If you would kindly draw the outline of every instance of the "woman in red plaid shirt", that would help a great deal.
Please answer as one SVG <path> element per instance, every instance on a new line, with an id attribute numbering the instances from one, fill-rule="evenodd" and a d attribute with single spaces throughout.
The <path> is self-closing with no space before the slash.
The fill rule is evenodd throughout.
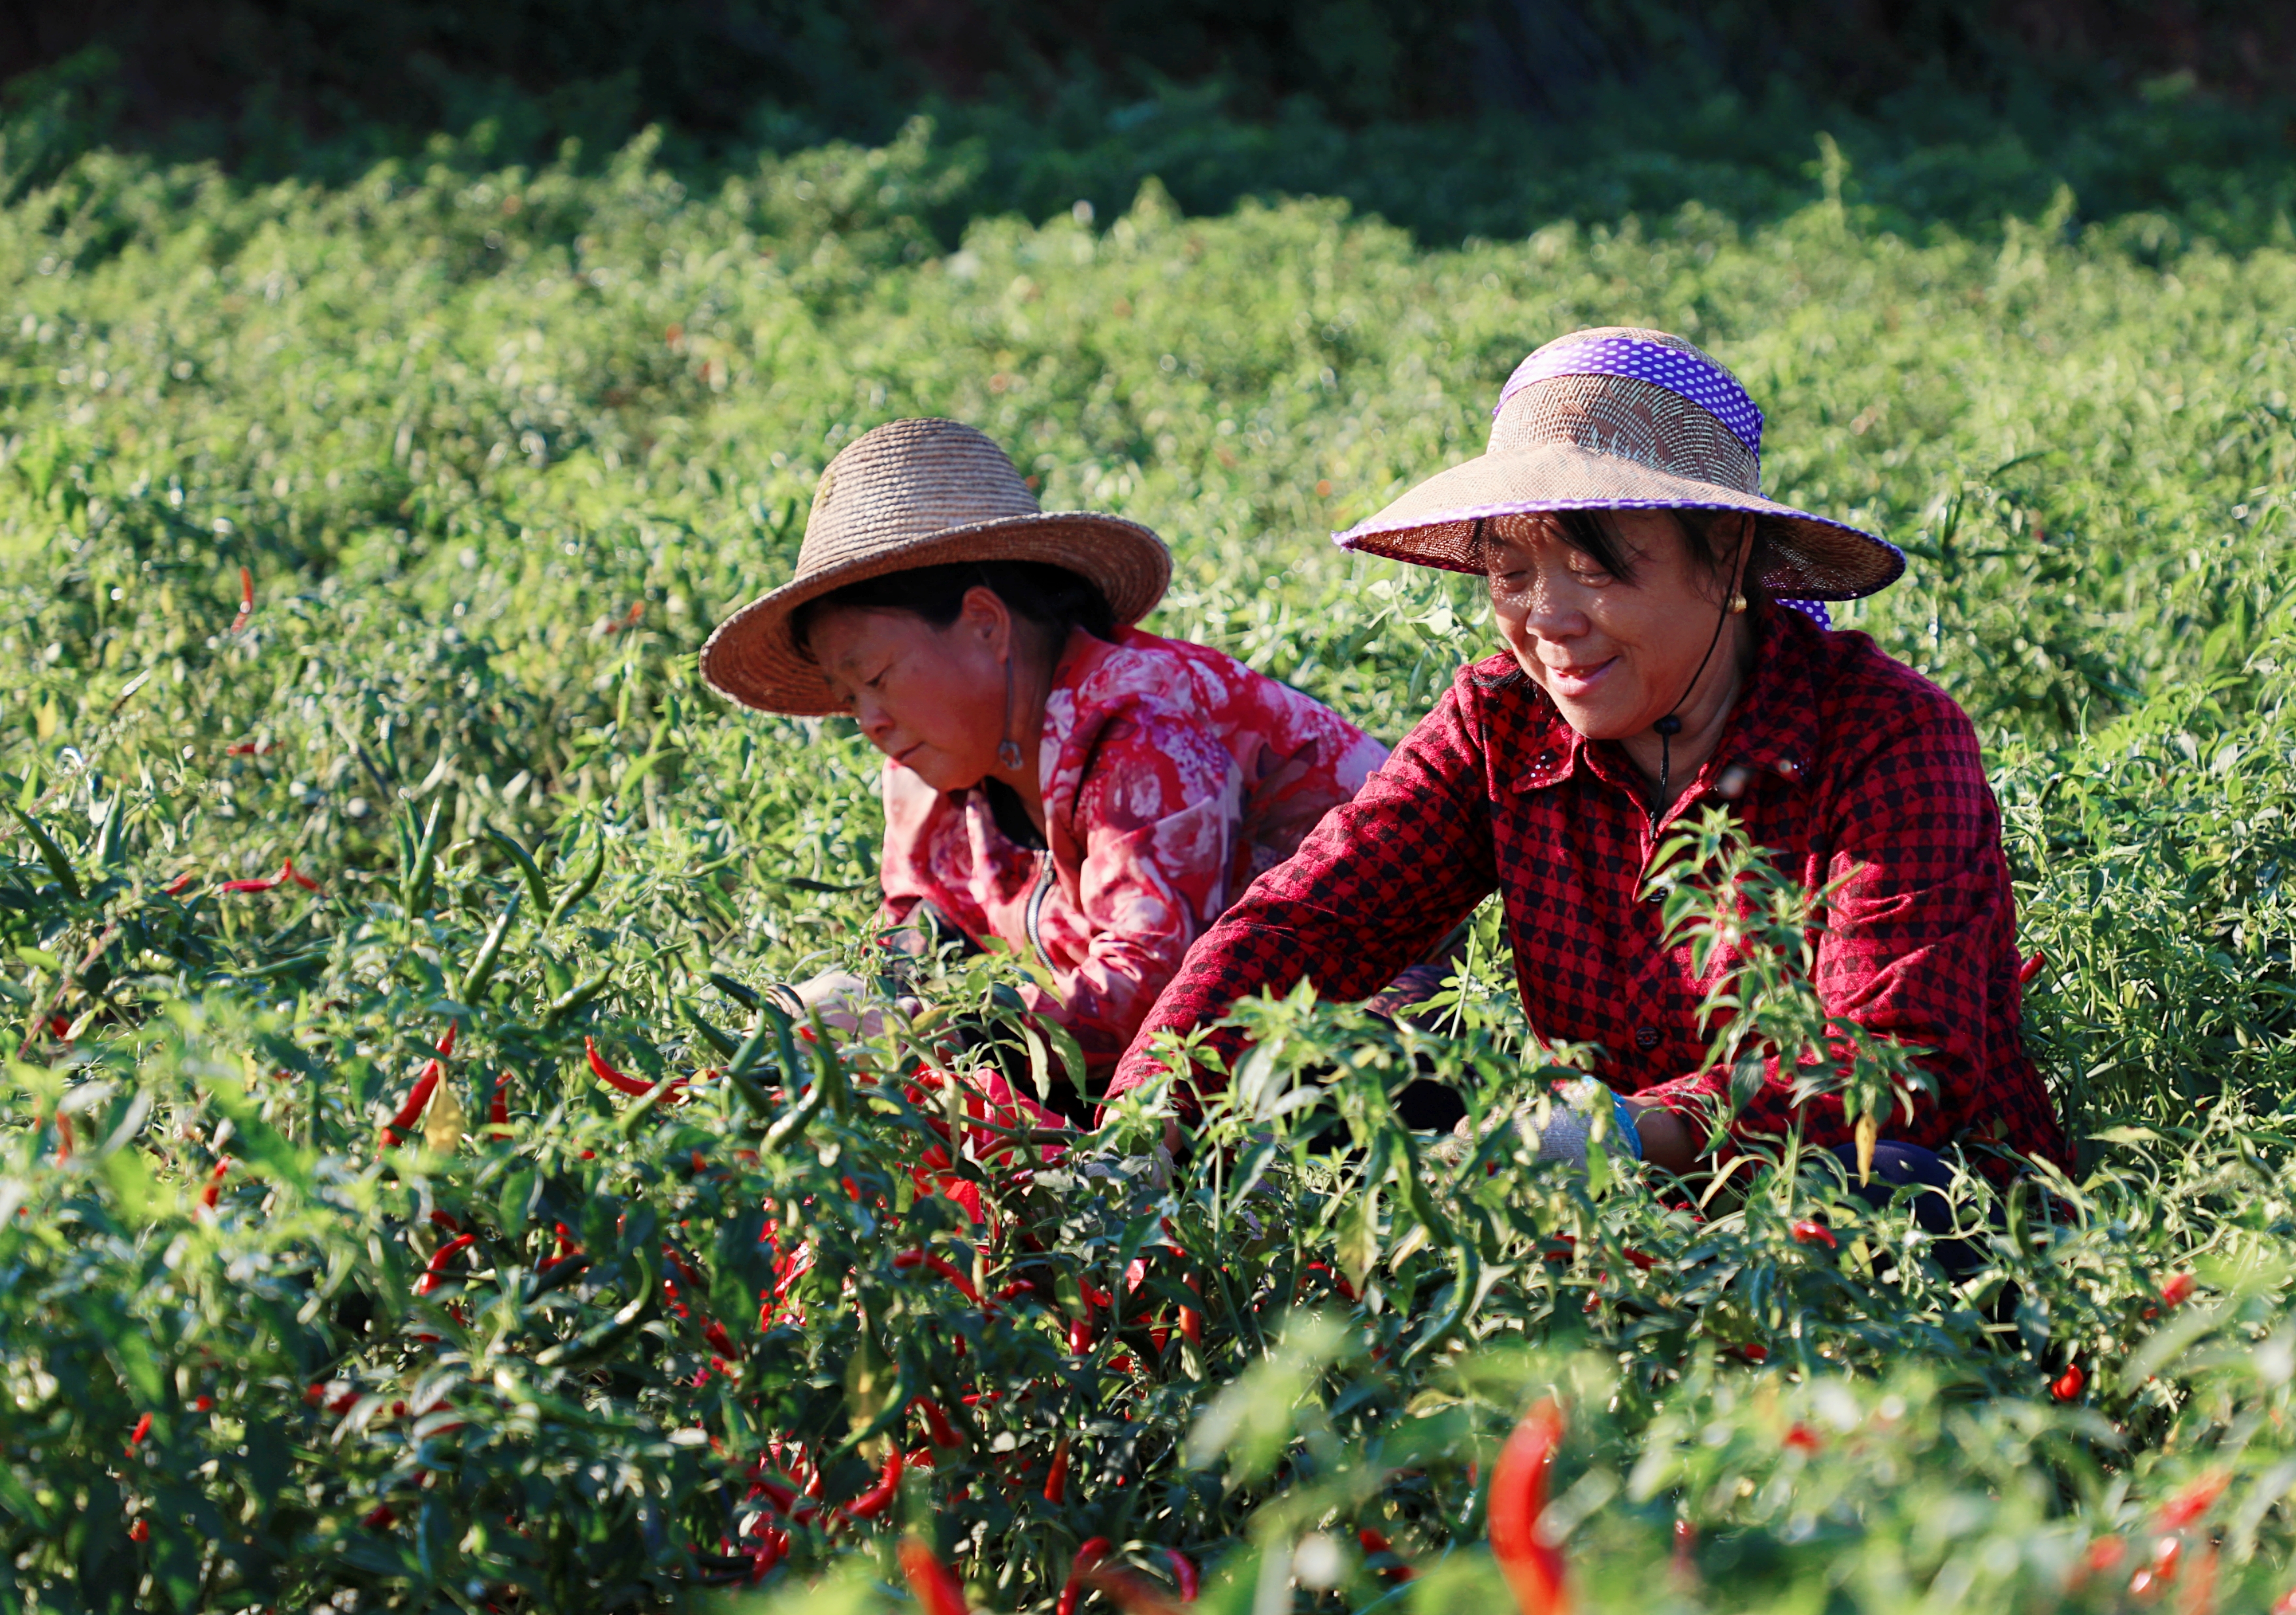
<path id="1" fill-rule="evenodd" d="M 1677 1174 L 1693 1168 L 1713 1116 L 1727 1108 L 1726 1071 L 1704 1070 L 1697 1007 L 1729 954 L 1699 975 L 1642 889 L 1652 853 L 1679 819 L 1727 803 L 1750 838 L 1813 891 L 1847 877 L 1824 911 L 1814 982 L 1832 1018 L 1919 1050 L 1931 1088 L 1894 1116 L 1875 1164 L 1885 1182 L 1949 1182 L 1939 1149 L 1980 1142 L 2061 1161 L 2064 1141 L 2054 1106 L 2021 1045 L 2013 909 L 1996 806 L 1970 720 L 1943 692 L 1856 633 L 1829 631 L 1822 601 L 1859 598 L 1903 572 L 1901 553 L 1872 535 L 1760 497 L 1760 415 L 1731 373 L 1686 341 L 1652 330 L 1578 332 L 1531 354 L 1502 391 L 1486 454 L 1429 480 L 1338 540 L 1349 548 L 1486 576 L 1505 652 L 1459 670 L 1449 692 L 1366 785 L 1197 941 L 1118 1068 L 1118 1093 L 1166 1069 L 1155 1039 L 1216 1022 L 1238 998 L 1310 980 L 1326 998 L 1370 996 L 1497 891 L 1529 1021 L 1543 1038 L 1598 1044 L 1625 1146 Z M 1737 1136 L 1784 1134 L 1849 1152 L 1853 1134 L 1838 1096 L 1794 1102 L 1792 1075 L 1775 1061 L 1729 1124 Z M 1556 1148 L 1584 1159 L 1585 1127 Z M 1237 1034 L 1219 1032 L 1209 1046 L 1232 1058 Z"/>

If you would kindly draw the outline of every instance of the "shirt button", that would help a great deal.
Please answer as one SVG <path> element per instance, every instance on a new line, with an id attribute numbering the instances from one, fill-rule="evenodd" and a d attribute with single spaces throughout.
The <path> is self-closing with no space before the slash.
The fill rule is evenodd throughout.
<path id="1" fill-rule="evenodd" d="M 1648 1051 L 1655 1048 L 1660 1038 L 1657 1028 L 1646 1025 L 1636 1028 L 1635 1034 L 1635 1042 L 1640 1051 Z"/>

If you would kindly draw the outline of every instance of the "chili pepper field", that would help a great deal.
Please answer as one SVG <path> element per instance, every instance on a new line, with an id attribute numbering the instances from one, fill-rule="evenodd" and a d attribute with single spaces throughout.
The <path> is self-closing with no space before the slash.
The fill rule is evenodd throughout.
<path id="1" fill-rule="evenodd" d="M 2269 1611 L 2296 1587 L 2296 1114 L 2295 531 L 2296 245 L 2285 222 L 2220 247 L 2186 218 L 2079 218 L 2073 198 L 1980 234 L 1892 233 L 1821 175 L 1799 211 L 1755 226 L 1702 210 L 1437 245 L 1312 199 L 1185 218 L 1152 183 L 1120 214 L 976 218 L 953 243 L 921 224 L 946 177 L 922 127 L 888 147 L 800 150 L 693 185 L 641 142 L 610 159 L 504 170 L 452 142 L 339 185 L 250 183 L 99 149 L 0 207 L 0 980 L 10 1056 L 0 1116 L 0 1570 L 9 1611 L 1224 1610 L 1504 1611 L 1545 1604 L 1545 1566 L 1579 1611 Z M 909 985 L 941 1018 L 858 1041 L 775 1019 L 757 989 L 833 965 L 870 971 L 875 759 L 849 725 L 736 713 L 699 685 L 693 655 L 711 625 L 791 569 L 818 468 L 860 430 L 903 414 L 953 414 L 1004 442 L 1051 506 L 1118 511 L 1166 535 L 1179 573 L 1152 627 L 1225 647 L 1397 740 L 1491 635 L 1472 582 L 1340 556 L 1325 536 L 1479 446 L 1498 383 L 1529 347 L 1576 325 L 1664 325 L 1710 346 L 1769 411 L 1767 491 L 1882 530 L 1909 551 L 1906 581 L 1844 616 L 1960 698 L 1986 737 L 2022 907 L 2029 1034 L 2079 1143 L 2077 1170 L 1964 1195 L 1982 1267 L 1953 1282 L 1906 1211 L 1870 1212 L 1786 1146 L 1712 1191 L 1525 1165 L 1509 1132 L 1447 1153 L 1392 1118 L 1390 1087 L 1423 1058 L 1490 1112 L 1586 1057 L 1528 1037 L 1488 913 L 1439 1029 L 1405 1033 L 1303 1000 L 1244 1006 L 1259 1044 L 1173 1160 L 1153 1094 L 1078 1139 L 999 1133 L 930 1071 L 948 1016 L 998 1017 L 1025 965 L 991 957 Z M 1718 826 L 1669 869 L 1682 925 L 1744 927 L 1754 959 L 1717 1046 L 1791 1039 L 1812 1012 L 1798 908 Z M 1503 1440 L 1539 1404 L 1553 1461 L 1493 1474 Z M 1009 1026 L 1018 1081 L 1063 1056 Z M 1882 1067 L 1839 1078 L 1891 1102 Z"/>

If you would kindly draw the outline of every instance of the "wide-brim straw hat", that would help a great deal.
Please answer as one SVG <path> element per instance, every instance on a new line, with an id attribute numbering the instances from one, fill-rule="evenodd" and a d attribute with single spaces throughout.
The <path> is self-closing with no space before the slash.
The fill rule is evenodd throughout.
<path id="1" fill-rule="evenodd" d="M 1691 508 L 1746 511 L 1757 517 L 1771 560 L 1758 579 L 1775 597 L 1817 601 L 1854 599 L 1884 588 L 1903 573 L 1905 556 L 1894 546 L 1854 526 L 1767 499 L 1759 492 L 1760 413 L 1733 374 L 1685 339 L 1652 329 L 1608 327 L 1577 332 L 1547 343 L 1523 361 L 1503 390 L 1484 454 L 1420 482 L 1373 517 L 1334 537 L 1344 548 L 1455 571 L 1481 573 L 1477 530 L 1492 519 L 1565 510 Z"/>
<path id="2" fill-rule="evenodd" d="M 1136 622 L 1157 605 L 1170 581 L 1171 555 L 1158 536 L 1139 523 L 1097 513 L 1045 513 L 1009 457 L 992 440 L 971 426 L 946 419 L 910 419 L 881 424 L 840 451 L 818 481 L 792 581 L 745 606 L 715 630 L 701 651 L 701 668 L 709 685 L 745 706 L 800 715 L 824 715 L 842 706 L 819 667 L 801 651 L 791 630 L 791 614 L 807 603 L 849 584 L 896 572 L 953 563 L 1004 561 L 1046 563 L 1069 569 L 1098 588 L 1119 626 Z"/>

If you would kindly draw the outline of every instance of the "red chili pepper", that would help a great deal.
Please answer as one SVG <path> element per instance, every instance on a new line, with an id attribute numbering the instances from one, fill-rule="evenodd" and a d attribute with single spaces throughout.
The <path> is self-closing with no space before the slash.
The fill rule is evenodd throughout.
<path id="1" fill-rule="evenodd" d="M 1087 1540 L 1079 1546 L 1072 1561 L 1070 1572 L 1056 1603 L 1056 1615 L 1074 1615 L 1081 1598 L 1086 1579 L 1100 1564 L 1111 1549 L 1111 1544 L 1108 1538 L 1096 1537 Z"/>
<path id="2" fill-rule="evenodd" d="M 2171 1308 L 2179 1306 L 2194 1294 L 2196 1287 L 2194 1275 L 2188 1272 L 2177 1273 L 2170 1277 L 2161 1288 L 2161 1299 L 2163 1304 Z"/>
<path id="3" fill-rule="evenodd" d="M 1821 1224 L 1807 1220 L 1792 1222 L 1789 1230 L 1796 1241 L 1807 1244 L 1822 1244 L 1830 1249 L 1839 1248 L 1837 1239 L 1827 1227 Z"/>
<path id="4" fill-rule="evenodd" d="M 845 1506 L 842 1512 L 848 1518 L 857 1520 L 872 1520 L 885 1512 L 898 1496 L 904 1461 L 902 1454 L 897 1446 L 889 1453 L 880 1479 L 873 1487 Z"/>
<path id="5" fill-rule="evenodd" d="M 2079 1397 L 2086 1387 L 2087 1376 L 2077 1360 L 2069 1365 L 2062 1374 L 2053 1382 L 2050 1388 L 2054 1398 L 2061 1402 L 2070 1402 Z"/>
<path id="6" fill-rule="evenodd" d="M 453 1257 L 468 1248 L 475 1242 L 475 1235 L 465 1233 L 454 1238 L 440 1247 L 431 1258 L 425 1272 L 416 1284 L 415 1292 L 419 1297 L 431 1294 L 442 1281 L 445 1268 Z"/>
<path id="7" fill-rule="evenodd" d="M 1050 1466 L 1043 1494 L 1046 1502 L 1057 1505 L 1064 1503 L 1065 1487 L 1070 1466 L 1070 1442 L 1069 1438 L 1063 1437 L 1058 1441 Z"/>
<path id="8" fill-rule="evenodd" d="M 242 586 L 242 597 L 240 606 L 228 632 L 235 634 L 241 630 L 251 616 L 255 604 L 252 575 L 250 568 L 243 565 L 240 569 Z"/>
<path id="9" fill-rule="evenodd" d="M 1111 1292 L 1098 1288 L 1086 1280 L 1080 1279 L 1078 1284 L 1080 1295 L 1086 1305 L 1113 1309 L 1115 1298 Z"/>
<path id="10" fill-rule="evenodd" d="M 2183 1530 L 2205 1514 L 2225 1490 L 2229 1479 L 2228 1472 L 2218 1471 L 2203 1476 L 2188 1485 L 2162 1508 L 2161 1518 L 2163 1528 L 2171 1530 Z"/>
<path id="11" fill-rule="evenodd" d="M 194 1411 L 203 1413 L 212 1411 L 213 1402 L 210 1397 L 203 1394 L 195 1397 L 193 1403 Z"/>
<path id="12" fill-rule="evenodd" d="M 930 1398 L 920 1397 L 915 1399 L 915 1405 L 923 1415 L 931 1444 L 936 1448 L 953 1449 L 964 1445 L 964 1439 L 938 1405 Z"/>
<path id="13" fill-rule="evenodd" d="M 139 1543 L 148 1541 L 151 1534 L 148 1520 L 139 1516 L 130 1526 L 127 1533 L 131 1540 Z"/>
<path id="14" fill-rule="evenodd" d="M 905 1271 L 924 1266 L 941 1277 L 959 1291 L 970 1304 L 980 1306 L 980 1298 L 970 1278 L 953 1264 L 936 1254 L 916 1251 L 897 1253 L 891 1264 L 896 1270 Z"/>
<path id="15" fill-rule="evenodd" d="M 2272 1606 L 2270 1615 L 2296 1615 L 2296 1588 L 2292 1588 Z"/>
<path id="16" fill-rule="evenodd" d="M 1182 1306 L 1179 1310 L 1179 1325 L 1182 1335 L 1188 1342 L 1201 1349 L 1203 1337 L 1203 1322 L 1201 1312 L 1194 1307 Z M 1186 1275 L 1184 1281 L 1187 1288 L 1201 1297 L 1202 1290 L 1202 1282 L 1200 1275 L 1192 1273 Z"/>
<path id="17" fill-rule="evenodd" d="M 718 1355 L 728 1359 L 738 1359 L 742 1354 L 720 1323 L 711 1319 L 703 1323 L 701 1331 L 705 1339 Z"/>
<path id="18" fill-rule="evenodd" d="M 224 748 L 225 754 L 228 756 L 247 755 L 256 754 L 258 751 L 257 744 L 251 741 L 232 744 Z"/>
<path id="19" fill-rule="evenodd" d="M 297 871 L 291 858 L 284 860 L 280 872 L 269 878 L 241 879 L 223 883 L 218 888 L 219 892 L 231 894 L 266 892 L 291 882 L 314 893 L 321 889 L 319 883 Z"/>
<path id="20" fill-rule="evenodd" d="M 1542 1540 L 1537 1528 L 1546 1504 L 1548 1475 L 1563 1431 L 1562 1413 L 1552 1400 L 1543 1400 L 1527 1413 L 1505 1443 L 1492 1473 L 1488 1510 L 1490 1545 L 1524 1615 L 1562 1615 L 1568 1609 L 1564 1562 L 1559 1549 Z"/>
<path id="21" fill-rule="evenodd" d="M 1822 1449 L 1823 1440 L 1805 1424 L 1798 1421 L 1791 1426 L 1784 1439 L 1784 1443 L 1787 1447 L 1808 1454 L 1815 1454 Z"/>
<path id="22" fill-rule="evenodd" d="M 2117 1537 L 2106 1537 L 2092 1542 L 2084 1556 L 2083 1564 L 2086 1571 L 2101 1574 L 2111 1571 L 2119 1566 L 2126 1557 L 2127 1549 L 2124 1542 Z"/>
<path id="23" fill-rule="evenodd" d="M 1164 1553 L 1170 1565 L 1181 1600 L 1184 1603 L 1195 1602 L 1200 1594 L 1200 1578 L 1197 1569 L 1188 1556 L 1176 1549 L 1166 1548 Z"/>
<path id="24" fill-rule="evenodd" d="M 2181 1563 L 2183 1546 L 2181 1539 L 2175 1536 L 2163 1536 L 2156 1542 L 2150 1561 L 2132 1576 L 2129 1585 L 2131 1594 L 2141 1598 L 2154 1592 L 2176 1578 Z"/>
<path id="25" fill-rule="evenodd" d="M 131 1450 L 137 1447 L 149 1432 L 153 1421 L 153 1416 L 148 1412 L 139 1417 L 131 1432 L 127 1444 Z"/>
<path id="26" fill-rule="evenodd" d="M 899 1565 L 912 1594 L 928 1615 L 969 1615 L 961 1585 L 953 1571 L 944 1565 L 929 1545 L 913 1535 L 903 1538 L 897 1550 Z"/>
<path id="27" fill-rule="evenodd" d="M 1035 1285 L 1029 1280 L 1015 1280 L 1004 1286 L 996 1292 L 997 1300 L 1008 1302 L 1019 1296 L 1034 1293 Z"/>
<path id="28" fill-rule="evenodd" d="M 1758 1365 L 1766 1362 L 1769 1354 L 1765 1347 L 1758 1343 L 1746 1343 L 1732 1348 L 1744 1361 Z"/>
<path id="29" fill-rule="evenodd" d="M 1696 1528 L 1687 1520 L 1678 1519 L 1674 1523 L 1671 1570 L 1677 1579 L 1685 1582 L 1695 1581 L 1697 1571 L 1694 1555 L 1697 1535 Z"/>
<path id="30" fill-rule="evenodd" d="M 218 1162 L 212 1171 L 209 1182 L 202 1191 L 201 1202 L 204 1207 L 212 1209 L 218 1204 L 221 1182 L 228 1170 L 229 1163 L 227 1158 Z"/>
<path id="31" fill-rule="evenodd" d="M 1378 1572 L 1383 1578 L 1398 1585 L 1415 1579 L 1415 1571 L 1394 1550 L 1389 1538 L 1376 1529 L 1363 1528 L 1357 1531 L 1358 1541 L 1366 1555 L 1374 1556 L 1384 1554 L 1398 1560 L 1395 1565 L 1384 1568 Z"/>
<path id="32" fill-rule="evenodd" d="M 199 879 L 198 875 L 194 872 L 183 875 L 175 881 L 163 888 L 165 894 L 171 896 L 179 896 Z"/>
<path id="33" fill-rule="evenodd" d="M 652 1091 L 653 1084 L 625 1075 L 607 1061 L 598 1049 L 593 1038 L 586 1035 L 585 1047 L 590 1069 L 601 1082 L 626 1094 L 633 1096 L 642 1096 Z"/>
<path id="34" fill-rule="evenodd" d="M 1068 1339 L 1069 1349 L 1072 1355 L 1082 1355 L 1089 1352 L 1093 1345 L 1094 1334 L 1092 1324 L 1088 1314 L 1070 1320 L 1068 1326 Z"/>
<path id="35" fill-rule="evenodd" d="M 497 1075 L 489 1108 L 488 1125 L 492 1127 L 507 1127 L 510 1122 L 507 1095 L 507 1088 L 512 1077 L 510 1072 L 503 1072 Z"/>
<path id="36" fill-rule="evenodd" d="M 394 1524 L 397 1517 L 388 1504 L 378 1506 L 363 1518 L 362 1524 L 369 1529 L 381 1529 Z"/>
<path id="37" fill-rule="evenodd" d="M 1157 1586 L 1130 1570 L 1114 1566 L 1098 1565 L 1086 1571 L 1085 1581 L 1118 1606 L 1127 1615 L 1176 1615 L 1180 1607 Z"/>
<path id="38" fill-rule="evenodd" d="M 2040 973 L 2046 964 L 2046 953 L 2037 951 L 2023 960 L 2018 971 L 2018 982 L 2021 986 L 2029 985 Z"/>

